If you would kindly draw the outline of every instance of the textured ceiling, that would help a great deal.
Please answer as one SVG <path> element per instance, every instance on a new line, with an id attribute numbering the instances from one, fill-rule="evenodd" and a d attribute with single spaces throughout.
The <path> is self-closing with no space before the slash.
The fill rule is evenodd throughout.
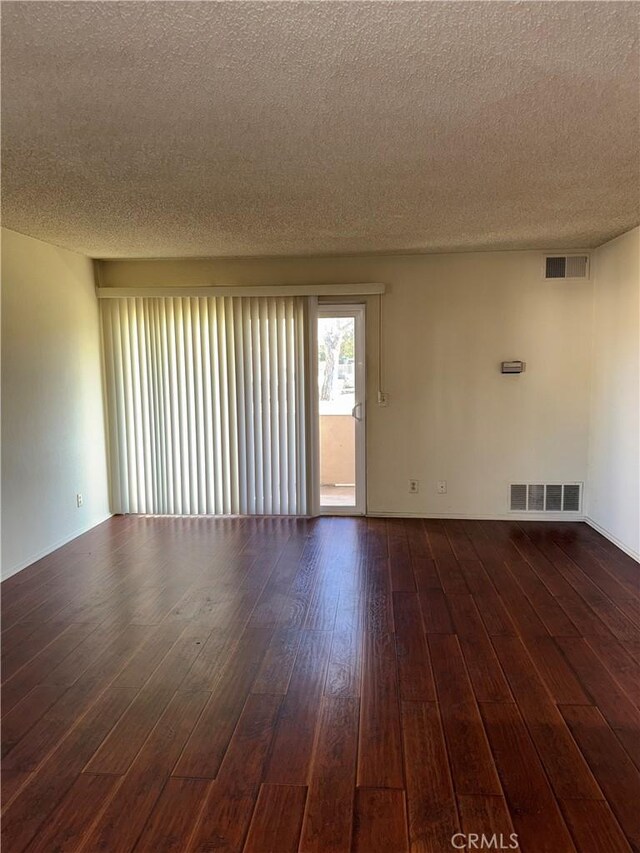
<path id="1" fill-rule="evenodd" d="M 592 246 L 637 224 L 639 217 L 639 4 L 609 2 L 561 3 L 351 2 L 4 2 L 2 42 L 3 218 L 7 227 L 95 257 L 138 257 L 305 254 Z"/>

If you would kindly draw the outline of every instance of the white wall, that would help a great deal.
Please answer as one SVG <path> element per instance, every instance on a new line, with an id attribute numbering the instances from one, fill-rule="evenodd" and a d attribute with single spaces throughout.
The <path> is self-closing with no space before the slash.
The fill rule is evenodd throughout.
<path id="1" fill-rule="evenodd" d="M 383 313 L 384 386 L 390 397 L 389 408 L 376 407 L 376 299 L 371 299 L 368 314 L 368 510 L 383 513 L 508 517 L 508 483 L 585 481 L 587 471 L 592 282 L 544 282 L 541 252 L 500 252 L 463 254 L 326 258 L 250 259 L 160 261 L 112 261 L 101 264 L 101 283 L 105 286 L 296 284 L 327 282 L 386 282 Z M 501 360 L 522 359 L 528 364 L 522 376 L 502 376 L 498 370 Z M 408 478 L 420 479 L 419 494 L 408 494 Z M 436 495 L 436 481 L 448 480 L 448 494 Z"/>
<path id="2" fill-rule="evenodd" d="M 104 519 L 108 514 L 98 312 L 91 260 L 31 238 L 2 229 L 2 474 L 2 577 L 6 577 Z M 77 492 L 83 493 L 84 503 L 80 509 L 75 505 Z"/>
<path id="3" fill-rule="evenodd" d="M 593 256 L 594 278 L 592 387 L 588 479 L 589 483 L 587 513 L 594 525 L 637 558 L 640 552 L 639 450 L 640 434 L 640 315 L 640 227 L 598 247 Z"/>

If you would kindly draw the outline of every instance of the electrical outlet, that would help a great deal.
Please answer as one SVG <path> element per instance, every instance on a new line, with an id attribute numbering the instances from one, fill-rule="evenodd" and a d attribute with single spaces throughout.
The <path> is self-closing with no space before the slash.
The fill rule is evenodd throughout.
<path id="1" fill-rule="evenodd" d="M 415 479 L 411 479 L 408 481 L 409 489 L 409 493 L 415 494 L 419 492 L 419 480 Z"/>
<path id="2" fill-rule="evenodd" d="M 437 482 L 437 493 L 440 494 L 446 494 L 447 492 L 447 482 L 443 480 Z"/>
<path id="3" fill-rule="evenodd" d="M 79 508 L 82 507 L 83 503 L 83 496 L 81 493 L 77 493 L 76 498 L 77 507 Z"/>
<path id="4" fill-rule="evenodd" d="M 377 398 L 377 402 L 379 406 L 384 407 L 388 406 L 389 402 L 388 394 L 382 391 L 378 391 Z"/>

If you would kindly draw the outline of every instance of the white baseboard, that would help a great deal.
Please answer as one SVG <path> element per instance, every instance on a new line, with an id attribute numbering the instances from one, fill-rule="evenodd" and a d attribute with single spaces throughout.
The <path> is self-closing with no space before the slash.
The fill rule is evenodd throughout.
<path id="1" fill-rule="evenodd" d="M 579 522 L 587 520 L 580 512 L 510 512 L 502 514 L 439 513 L 390 512 L 369 510 L 366 515 L 374 517 L 390 517 L 436 519 L 488 520 L 507 521 L 550 521 Z"/>
<path id="2" fill-rule="evenodd" d="M 613 534 L 589 517 L 585 516 L 584 521 L 604 537 L 610 541 L 626 554 L 638 562 L 640 562 L 640 554 L 628 546 Z"/>
<path id="3" fill-rule="evenodd" d="M 62 539 L 33 554 L 26 559 L 6 570 L 3 567 L 1 580 L 3 581 L 23 570 L 38 560 L 44 557 L 112 517 L 112 512 L 107 514 L 95 521 L 76 530 Z"/>

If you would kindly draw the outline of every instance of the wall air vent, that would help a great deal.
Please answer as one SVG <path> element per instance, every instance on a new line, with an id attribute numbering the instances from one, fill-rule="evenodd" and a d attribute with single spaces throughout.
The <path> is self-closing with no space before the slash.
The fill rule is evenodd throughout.
<path id="1" fill-rule="evenodd" d="M 512 484 L 510 488 L 511 492 L 511 497 L 510 506 L 511 510 L 527 511 L 527 486 L 524 484 Z"/>
<path id="2" fill-rule="evenodd" d="M 562 510 L 576 512 L 580 510 L 580 486 L 577 484 L 563 486 L 563 497 Z"/>
<path id="3" fill-rule="evenodd" d="M 544 277 L 547 280 L 558 279 L 589 279 L 589 255 L 547 255 L 544 259 Z"/>
<path id="4" fill-rule="evenodd" d="M 581 500 L 582 484 L 578 483 L 570 484 L 510 484 L 510 510 L 524 512 L 579 512 L 581 508 Z"/>
<path id="5" fill-rule="evenodd" d="M 560 485 L 550 484 L 546 486 L 545 493 L 545 511 L 562 511 L 562 499 L 563 487 Z"/>
<path id="6" fill-rule="evenodd" d="M 528 500 L 527 509 L 530 511 L 543 511 L 544 509 L 545 486 L 537 484 L 532 486 L 531 483 L 528 487 Z"/>

